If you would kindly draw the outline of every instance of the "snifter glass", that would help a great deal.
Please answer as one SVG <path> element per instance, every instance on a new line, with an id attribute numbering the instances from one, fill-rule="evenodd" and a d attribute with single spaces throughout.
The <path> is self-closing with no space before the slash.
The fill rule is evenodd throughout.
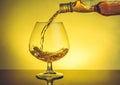
<path id="1" fill-rule="evenodd" d="M 29 43 L 29 50 L 32 55 L 38 59 L 43 61 L 46 62 L 47 62 L 47 68 L 46 72 L 37 74 L 36 76 L 37 78 L 46 80 L 51 79 L 58 79 L 63 77 L 63 74 L 62 73 L 58 73 L 54 71 L 53 70 L 52 66 L 52 62 L 60 59 L 64 57 L 68 52 L 69 48 L 69 44 L 67 35 L 66 31 L 62 22 L 53 22 L 49 24 L 50 25 L 45 27 L 46 24 L 47 26 L 47 22 L 36 22 L 36 23 L 32 32 Z"/>

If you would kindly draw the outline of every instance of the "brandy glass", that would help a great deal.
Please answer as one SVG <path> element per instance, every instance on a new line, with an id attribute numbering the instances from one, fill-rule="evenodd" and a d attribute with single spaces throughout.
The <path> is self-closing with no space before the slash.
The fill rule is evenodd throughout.
<path id="1" fill-rule="evenodd" d="M 36 22 L 36 23 L 32 32 L 29 43 L 29 50 L 32 55 L 38 59 L 43 61 L 46 62 L 47 62 L 47 68 L 46 72 L 37 74 L 36 76 L 37 78 L 46 80 L 51 79 L 58 79 L 63 77 L 63 74 L 62 73 L 58 73 L 54 71 L 53 70 L 52 66 L 52 62 L 60 59 L 65 56 L 68 52 L 69 48 L 69 44 L 67 35 L 66 31 L 62 22 L 53 22 L 49 24 L 46 22 Z"/>

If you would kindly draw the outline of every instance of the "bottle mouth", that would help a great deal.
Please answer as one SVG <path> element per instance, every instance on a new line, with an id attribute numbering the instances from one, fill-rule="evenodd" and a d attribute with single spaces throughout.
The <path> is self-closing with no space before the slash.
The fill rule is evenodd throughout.
<path id="1" fill-rule="evenodd" d="M 71 4 L 73 3 L 69 2 L 71 3 L 62 3 L 59 5 L 60 9 L 60 13 L 71 12 L 72 12 L 72 8 Z"/>

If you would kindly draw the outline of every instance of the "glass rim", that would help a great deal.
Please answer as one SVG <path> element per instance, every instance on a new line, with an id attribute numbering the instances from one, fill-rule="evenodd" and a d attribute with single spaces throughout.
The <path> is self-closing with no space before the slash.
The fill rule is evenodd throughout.
<path id="1" fill-rule="evenodd" d="M 62 23 L 63 25 L 63 22 L 61 21 L 53 21 L 50 23 Z M 46 21 L 42 21 L 44 22 L 40 21 L 35 22 L 38 23 L 49 23 Z"/>

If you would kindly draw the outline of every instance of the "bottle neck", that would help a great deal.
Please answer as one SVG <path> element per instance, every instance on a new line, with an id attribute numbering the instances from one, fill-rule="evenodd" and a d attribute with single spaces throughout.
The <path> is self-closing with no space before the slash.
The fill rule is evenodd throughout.
<path id="1" fill-rule="evenodd" d="M 77 12 L 93 12 L 94 10 L 94 6 L 87 6 L 83 4 L 80 0 L 75 1 L 77 2 L 64 3 L 61 3 L 60 6 L 60 13 L 70 12 L 74 12 L 72 11 Z"/>
<path id="2" fill-rule="evenodd" d="M 60 6 L 60 13 L 70 12 L 74 11 L 72 9 L 72 2 L 68 3 L 62 3 L 58 6 Z"/>

